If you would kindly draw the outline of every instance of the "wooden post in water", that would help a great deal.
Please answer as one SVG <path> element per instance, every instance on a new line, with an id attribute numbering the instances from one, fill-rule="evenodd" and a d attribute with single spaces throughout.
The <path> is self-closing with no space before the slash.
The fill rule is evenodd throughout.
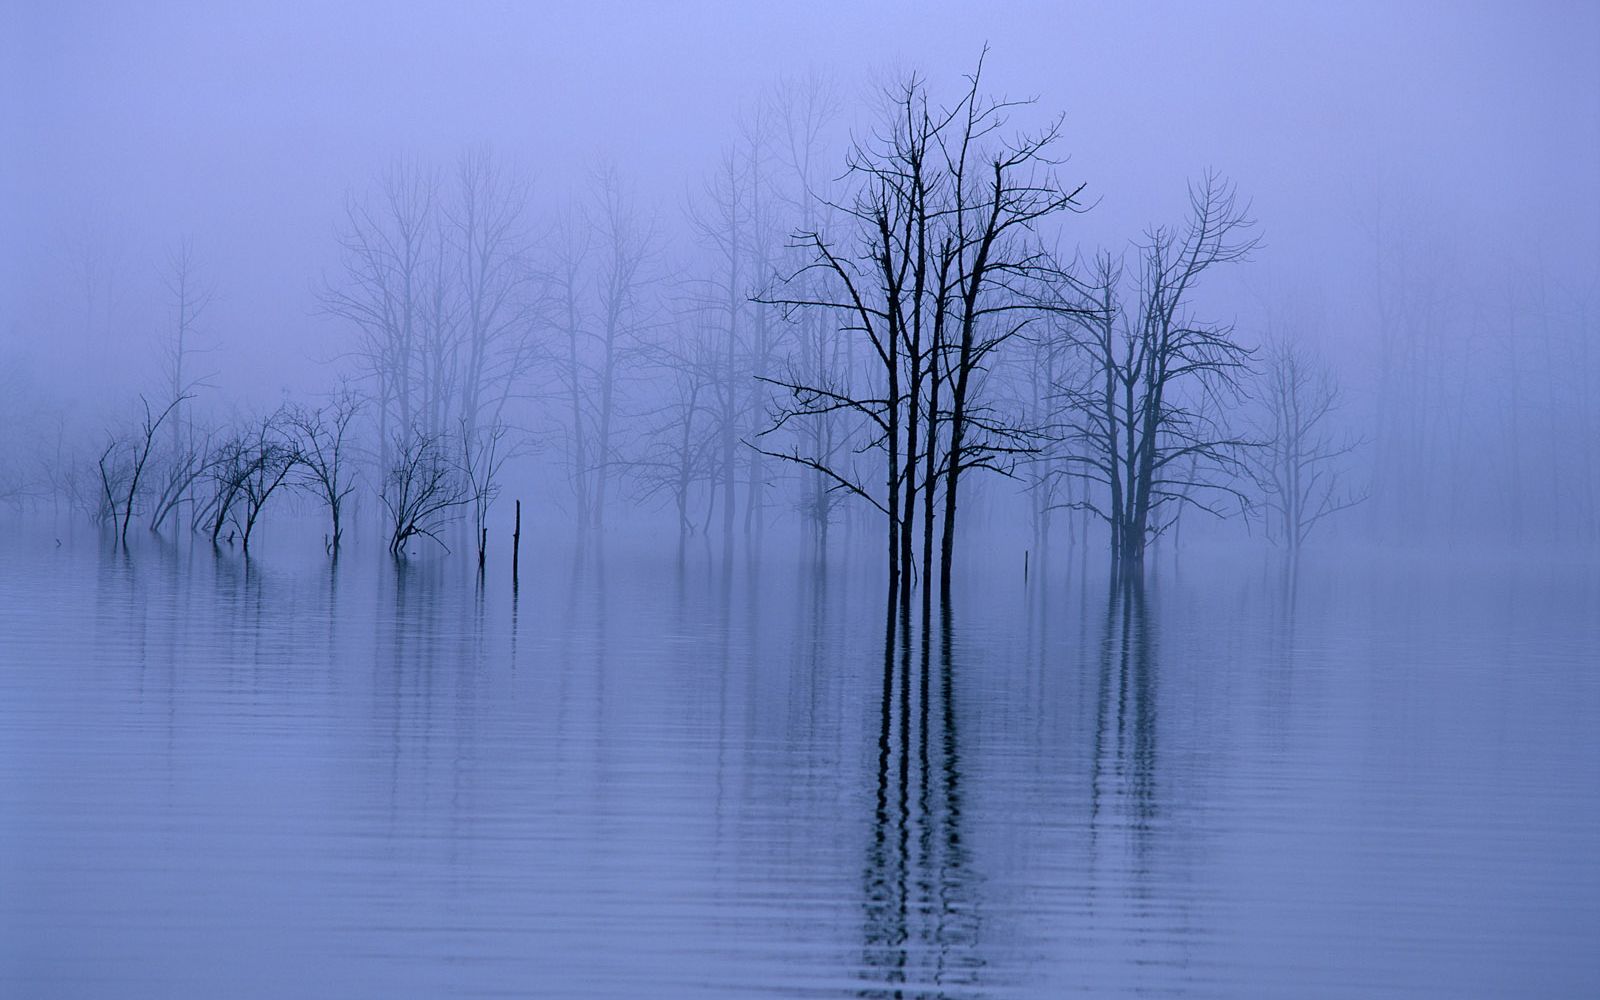
<path id="1" fill-rule="evenodd" d="M 520 544 L 521 503 L 519 498 L 515 504 L 515 520 L 513 538 L 513 585 L 517 585 L 519 572 Z"/>

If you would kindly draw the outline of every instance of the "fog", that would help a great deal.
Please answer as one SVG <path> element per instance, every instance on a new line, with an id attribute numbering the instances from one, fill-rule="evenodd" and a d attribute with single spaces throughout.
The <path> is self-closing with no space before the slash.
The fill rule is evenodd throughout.
<path id="1" fill-rule="evenodd" d="M 216 422 L 327 394 L 344 377 L 371 393 L 352 325 L 324 307 L 339 279 L 346 199 L 368 199 L 396 163 L 447 176 L 470 150 L 528 186 L 516 220 L 537 307 L 522 317 L 534 359 L 514 387 L 517 457 L 506 474 L 533 503 L 573 473 L 550 384 L 559 324 L 548 306 L 553 240 L 562 219 L 592 204 L 595 172 L 607 169 L 651 235 L 642 309 L 658 342 L 680 336 L 688 290 L 716 266 L 693 224 L 714 189 L 719 164 L 759 120 L 772 194 L 750 239 L 740 293 L 756 297 L 786 263 L 781 251 L 805 213 L 784 191 L 774 95 L 810 89 L 830 100 L 812 171 L 837 183 L 852 135 L 863 136 L 883 109 L 882 92 L 916 73 L 937 105 L 957 98 L 985 43 L 984 94 L 1036 100 L 1013 117 L 1028 125 L 1064 115 L 1056 156 L 1087 210 L 1049 223 L 1048 241 L 1064 256 L 1126 247 L 1149 226 L 1183 221 L 1185 183 L 1214 169 L 1248 202 L 1262 245 L 1200 290 L 1206 314 L 1254 348 L 1273 335 L 1313 346 L 1337 374 L 1344 400 L 1337 417 L 1359 441 L 1345 474 L 1371 501 L 1339 526 L 1390 540 L 1419 532 L 1593 542 L 1600 417 L 1595 276 L 1600 272 L 1600 75 L 1594 60 L 1599 19 L 1586 5 L 1361 6 L 1308 12 L 1235 6 L 1128 16 L 1090 5 L 1017 6 L 1000 12 L 905 5 L 771 8 L 708 4 L 677 12 L 590 4 L 564 12 L 492 6 L 210 8 L 175 4 L 145 11 L 77 5 L 17 6 L 6 34 L 3 317 L 8 493 L 34 501 L 63 475 L 39 465 L 84 460 L 131 418 L 139 395 L 168 398 L 175 308 L 163 278 L 176 247 L 188 246 L 208 303 L 191 336 L 192 417 Z M 631 459 L 647 435 L 661 385 L 632 379 L 616 435 Z M 617 518 L 649 517 L 665 505 L 626 484 L 607 501 Z M 741 441 L 762 429 L 764 400 L 751 400 L 737 430 Z M 775 520 L 798 469 L 770 481 Z M 1015 483 L 983 481 L 983 498 L 1013 498 Z M 774 358 L 790 349 L 776 331 Z"/>
<path id="2" fill-rule="evenodd" d="M 1600 135 L 1600 8 L 1591 3 L 465 3 L 0 3 L 0 994 L 24 996 L 1510 996 L 1600 994 L 1600 788 Z"/>

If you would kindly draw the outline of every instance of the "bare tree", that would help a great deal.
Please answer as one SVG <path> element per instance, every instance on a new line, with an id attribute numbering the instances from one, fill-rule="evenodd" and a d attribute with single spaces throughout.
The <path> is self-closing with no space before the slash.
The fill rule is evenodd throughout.
<path id="1" fill-rule="evenodd" d="M 790 218 L 797 220 L 800 232 L 821 232 L 831 224 L 829 180 L 822 166 L 828 133 L 843 112 L 837 89 L 821 77 L 781 81 L 770 96 L 780 168 L 784 180 L 774 184 L 774 199 Z M 796 382 L 840 386 L 853 365 L 853 343 L 822 310 L 805 309 L 792 316 L 788 369 Z M 810 468 L 804 472 L 807 490 L 799 503 L 811 525 L 819 549 L 825 552 L 832 514 L 843 496 L 825 474 Z M 839 453 L 846 437 L 835 414 L 818 414 L 797 429 L 804 437 L 804 451 L 826 465 L 842 465 L 846 459 Z M 804 258 L 778 264 L 795 275 L 787 291 L 799 298 L 818 298 L 817 273 L 803 270 Z M 764 419 L 772 400 L 764 395 L 753 404 L 756 420 Z M 765 369 L 754 373 L 759 379 L 771 376 L 774 371 Z M 764 280 L 770 268 L 764 266 L 758 277 Z M 785 252 L 792 258 L 798 249 L 790 246 Z"/>
<path id="2" fill-rule="evenodd" d="M 393 460 L 385 475 L 379 497 L 387 512 L 390 529 L 389 551 L 396 558 L 403 558 L 408 541 L 419 536 L 430 538 L 448 551 L 448 547 L 437 534 L 457 515 L 457 509 L 470 501 L 470 493 L 457 465 L 451 461 L 444 441 L 419 429 L 398 436 L 391 444 Z"/>
<path id="3" fill-rule="evenodd" d="M 480 573 L 486 564 L 487 523 L 490 510 L 500 491 L 500 475 L 505 463 L 512 455 L 506 441 L 510 429 L 501 421 L 471 429 L 464 416 L 462 422 L 462 455 L 466 489 L 473 511 L 474 541 L 477 547 L 477 561 Z"/>
<path id="4" fill-rule="evenodd" d="M 943 519 L 939 556 L 941 591 L 948 596 L 962 475 L 980 469 L 1008 472 L 1016 459 L 1033 451 L 1025 429 L 1000 414 L 984 393 L 986 369 L 1000 347 L 1049 310 L 1032 286 L 1057 272 L 1036 236 L 1043 222 L 1075 207 L 1080 188 L 1065 189 L 1056 180 L 1050 154 L 1059 137 L 1059 118 L 1035 134 L 1002 135 L 1015 104 L 981 95 L 981 62 L 952 107 L 934 107 L 921 80 L 913 76 L 889 94 L 882 125 L 870 138 L 856 142 L 847 160 L 854 189 L 851 202 L 832 206 L 847 222 L 844 237 L 801 231 L 794 240 L 811 258 L 768 298 L 792 311 L 817 310 L 833 315 L 842 328 L 865 340 L 872 369 L 863 387 L 796 372 L 766 380 L 788 395 L 763 437 L 792 422 L 849 415 L 857 421 L 855 450 L 881 450 L 886 460 L 882 482 L 872 485 L 823 455 L 761 449 L 829 477 L 834 488 L 862 498 L 887 516 L 891 605 L 909 606 L 919 512 L 924 573 L 932 574 L 937 519 Z"/>
<path id="5" fill-rule="evenodd" d="M 703 289 L 699 306 L 707 316 L 715 315 L 719 342 L 717 365 L 706 387 L 718 445 L 718 467 L 724 539 L 731 539 L 736 518 L 739 446 L 749 393 L 751 322 L 751 247 L 756 244 L 754 209 L 759 138 L 747 143 L 736 143 L 724 150 L 717 168 L 707 183 L 701 198 L 690 206 L 689 222 L 711 262 L 698 283 Z"/>
<path id="6" fill-rule="evenodd" d="M 451 380 L 447 372 L 451 349 L 448 341 L 454 329 L 452 305 L 445 296 L 450 282 L 441 248 L 442 231 L 437 208 L 439 183 L 436 172 L 413 163 L 396 163 L 384 176 L 376 197 L 365 202 L 347 196 L 344 223 L 339 235 L 343 270 L 341 280 L 328 282 L 322 292 L 323 309 L 355 326 L 360 336 L 354 352 L 377 404 L 378 433 L 385 452 L 396 428 L 406 433 L 425 422 L 438 423 L 442 418 L 442 393 Z M 385 468 L 390 464 L 387 453 L 380 459 Z"/>
<path id="7" fill-rule="evenodd" d="M 1344 459 L 1360 445 L 1358 437 L 1341 433 L 1333 426 L 1342 399 L 1338 383 L 1327 363 L 1306 347 L 1278 338 L 1267 343 L 1257 391 L 1259 409 L 1256 446 L 1247 452 L 1247 468 L 1259 491 L 1268 536 L 1296 556 L 1313 529 L 1327 517 L 1365 501 L 1367 493 L 1346 488 Z"/>
<path id="8" fill-rule="evenodd" d="M 206 473 L 210 434 L 198 432 L 191 422 L 183 435 L 175 436 L 170 452 L 162 462 L 152 499 L 150 526 L 151 532 L 159 532 L 165 523 L 185 504 L 193 501 L 193 491 Z"/>
<path id="9" fill-rule="evenodd" d="M 343 386 L 333 396 L 327 405 L 310 409 L 303 406 L 291 407 L 285 414 L 286 423 L 294 437 L 302 474 L 299 486 L 315 495 L 329 512 L 331 533 L 326 544 L 330 552 L 337 557 L 342 540 L 342 516 L 346 500 L 356 487 L 356 469 L 353 453 L 352 426 L 362 409 L 360 397 L 347 386 Z"/>
<path id="10" fill-rule="evenodd" d="M 161 426 L 187 396 L 178 396 L 158 413 L 153 412 L 147 399 L 141 395 L 140 400 L 143 412 L 142 422 L 132 434 L 124 438 L 113 435 L 99 457 L 98 464 L 106 511 L 118 533 L 118 540 L 124 545 L 144 476 L 155 448 L 155 439 Z"/>
<path id="11" fill-rule="evenodd" d="M 595 171 L 586 213 L 569 216 L 559 228 L 553 298 L 565 348 L 556 369 L 562 400 L 566 457 L 580 528 L 601 527 L 621 452 L 623 388 L 641 361 L 643 339 L 653 319 L 648 292 L 653 281 L 652 266 L 659 245 L 654 221 L 639 212 L 615 168 L 604 166 Z"/>
<path id="12" fill-rule="evenodd" d="M 1181 230 L 1157 226 L 1139 246 L 1130 305 L 1122 260 L 1108 252 L 1097 256 L 1082 283 L 1083 294 L 1073 311 L 1078 323 L 1068 332 L 1081 358 L 1067 382 L 1056 387 L 1065 408 L 1059 426 L 1069 448 L 1067 471 L 1093 488 L 1071 504 L 1094 513 L 1109 525 L 1114 563 L 1119 570 L 1136 571 L 1142 567 L 1147 543 L 1172 526 L 1179 510 L 1188 505 L 1220 515 L 1226 502 L 1244 503 L 1244 495 L 1230 484 L 1247 441 L 1220 422 L 1246 374 L 1250 352 L 1235 340 L 1231 326 L 1201 323 L 1190 316 L 1189 301 L 1203 275 L 1214 266 L 1246 259 L 1256 244 L 1246 206 L 1238 202 L 1233 185 L 1210 173 L 1190 189 L 1190 219 Z"/>
<path id="13" fill-rule="evenodd" d="M 192 524 L 196 529 L 204 527 L 213 547 L 219 546 L 222 531 L 233 519 L 237 503 L 242 499 L 245 482 L 255 471 L 254 465 L 257 455 L 251 438 L 245 432 L 235 429 L 219 440 L 206 461 L 206 476 L 212 487 L 203 503 L 196 505 Z"/>
<path id="14" fill-rule="evenodd" d="M 169 294 L 170 336 L 165 346 L 168 389 L 171 398 L 192 397 L 202 382 L 204 377 L 196 377 L 189 360 L 198 351 L 199 321 L 213 300 L 215 285 L 201 275 L 191 241 L 185 238 L 169 251 L 162 278 Z M 185 430 L 184 407 L 179 406 L 171 422 L 172 447 L 175 459 L 185 448 L 183 439 Z"/>
<path id="15" fill-rule="evenodd" d="M 644 439 L 642 450 L 628 464 L 640 502 L 648 502 L 664 493 L 670 497 L 677 517 L 680 545 L 696 530 L 689 511 L 692 493 L 698 484 L 713 482 L 717 472 L 713 451 L 720 438 L 709 431 L 716 417 L 711 388 L 717 377 L 720 355 L 715 342 L 714 321 L 704 323 L 698 310 L 685 317 L 684 328 L 690 331 L 654 347 L 649 356 L 665 388 L 662 405 L 646 414 L 655 431 Z"/>
<path id="16" fill-rule="evenodd" d="M 502 418 L 506 402 L 530 367 L 534 357 L 530 333 L 540 296 L 529 259 L 526 230 L 527 185 L 521 177 L 499 166 L 485 147 L 463 153 L 458 165 L 455 203 L 447 210 L 449 245 L 459 260 L 462 335 L 459 416 L 464 443 L 476 441 L 480 423 L 497 424 Z"/>
<path id="17" fill-rule="evenodd" d="M 251 537 L 261 514 L 271 495 L 284 485 L 300 462 L 300 454 L 293 438 L 289 436 L 285 411 L 279 410 L 256 421 L 245 457 L 245 467 L 249 471 L 240 479 L 239 496 L 242 505 L 234 508 L 234 521 L 240 532 L 243 554 L 249 555 Z"/>

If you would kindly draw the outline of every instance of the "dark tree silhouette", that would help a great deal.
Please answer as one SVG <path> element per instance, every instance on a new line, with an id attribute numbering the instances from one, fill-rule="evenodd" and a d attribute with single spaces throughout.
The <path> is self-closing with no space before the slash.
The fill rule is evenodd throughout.
<path id="1" fill-rule="evenodd" d="M 293 439 L 289 434 L 285 411 L 280 410 L 257 420 L 244 455 L 247 471 L 239 481 L 239 504 L 234 507 L 234 522 L 240 533 L 243 553 L 249 555 L 251 538 L 265 505 L 273 494 L 284 485 L 300 462 L 300 454 Z"/>
<path id="2" fill-rule="evenodd" d="M 823 454 L 761 449 L 767 454 L 811 469 L 886 514 L 890 594 L 908 609 L 920 512 L 923 574 L 931 574 L 938 535 L 941 592 L 949 594 L 961 486 L 965 473 L 982 469 L 1009 473 L 1016 459 L 1034 450 L 1027 428 L 1003 416 L 984 392 L 985 374 L 1000 348 L 1048 310 L 1035 285 L 1059 275 L 1037 232 L 1044 221 L 1074 208 L 1080 189 L 1058 184 L 1052 152 L 1060 137 L 1059 117 L 1037 133 L 1006 133 L 1009 115 L 1019 104 L 981 96 L 981 65 L 952 107 L 935 107 L 922 80 L 912 77 L 889 93 L 882 124 L 870 137 L 855 142 L 847 161 L 852 197 L 831 207 L 845 221 L 840 233 L 800 232 L 793 240 L 811 259 L 765 298 L 793 312 L 824 311 L 846 331 L 866 341 L 869 366 L 864 378 L 827 379 L 793 368 L 787 376 L 764 379 L 786 394 L 763 437 L 795 421 L 853 416 L 858 427 L 853 451 L 879 450 L 885 458 L 881 481 L 859 478 L 854 466 Z"/>
<path id="3" fill-rule="evenodd" d="M 1249 351 L 1236 341 L 1231 326 L 1201 323 L 1190 315 L 1189 302 L 1202 276 L 1214 266 L 1245 259 L 1257 244 L 1247 210 L 1229 183 L 1209 172 L 1190 192 L 1190 218 L 1183 228 L 1154 227 L 1137 249 L 1137 271 L 1129 278 L 1119 257 L 1106 252 L 1096 257 L 1081 284 L 1081 298 L 1071 316 L 1055 330 L 1075 347 L 1081 362 L 1057 389 L 1064 408 L 1056 426 L 1067 448 L 1065 472 L 1094 487 L 1068 505 L 1092 511 L 1109 525 L 1114 564 L 1122 571 L 1142 568 L 1147 543 L 1172 526 L 1185 505 L 1221 515 L 1225 502 L 1245 503 L 1243 494 L 1232 485 L 1246 439 L 1228 429 L 1222 419 L 1248 372 Z"/>
<path id="4" fill-rule="evenodd" d="M 338 555 L 343 535 L 342 516 L 346 500 L 356 487 L 352 426 L 361 410 L 361 398 L 348 387 L 342 387 L 327 405 L 310 409 L 303 406 L 290 407 L 285 416 L 287 425 L 293 435 L 300 460 L 301 477 L 298 486 L 314 495 L 327 507 L 331 522 L 331 533 L 326 544 L 331 554 Z"/>
<path id="5" fill-rule="evenodd" d="M 438 532 L 457 516 L 458 508 L 470 501 L 470 492 L 460 470 L 450 461 L 444 442 L 419 430 L 392 442 L 393 463 L 387 472 L 378 497 L 387 511 L 390 530 L 389 550 L 395 558 L 403 557 L 408 540 L 420 536 L 430 538 L 448 551 L 448 547 L 438 536 Z"/>
<path id="6" fill-rule="evenodd" d="M 113 435 L 99 457 L 98 466 L 105 510 L 117 532 L 117 539 L 124 545 L 146 471 L 155 448 L 155 441 L 158 431 L 187 396 L 177 396 L 158 413 L 153 411 L 147 399 L 141 395 L 142 421 L 133 433 L 125 437 Z"/>

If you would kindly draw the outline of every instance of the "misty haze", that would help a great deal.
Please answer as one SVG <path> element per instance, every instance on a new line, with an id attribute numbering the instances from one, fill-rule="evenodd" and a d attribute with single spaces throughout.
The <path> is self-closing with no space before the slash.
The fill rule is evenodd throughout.
<path id="1" fill-rule="evenodd" d="M 0 0 L 0 996 L 21 998 L 470 997 L 1600 997 L 1600 8 L 1589 2 L 1118 5 L 1082 3 L 35 3 Z"/>

